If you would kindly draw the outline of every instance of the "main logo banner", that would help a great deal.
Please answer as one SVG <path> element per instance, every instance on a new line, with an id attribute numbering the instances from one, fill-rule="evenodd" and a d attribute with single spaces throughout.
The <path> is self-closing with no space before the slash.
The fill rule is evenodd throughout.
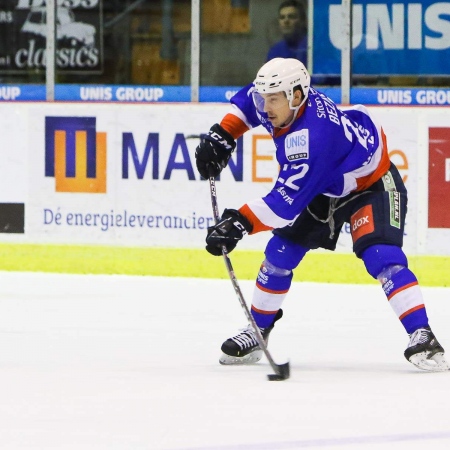
<path id="1" fill-rule="evenodd" d="M 189 246 L 203 247 L 207 227 L 214 223 L 210 201 L 208 183 L 200 178 L 195 166 L 195 151 L 201 134 L 211 121 L 218 122 L 228 109 L 227 105 L 216 105 L 190 108 L 188 115 L 184 105 L 122 105 L 118 108 L 105 104 L 90 105 L 87 115 L 85 105 L 50 104 L 45 106 L 31 105 L 29 165 L 31 201 L 27 210 L 27 229 L 29 238 L 40 236 L 41 241 L 132 245 Z M 266 182 L 250 181 L 268 173 L 272 184 L 277 173 L 277 164 L 274 158 L 275 147 L 258 146 L 258 154 L 253 154 L 249 145 L 252 141 L 250 136 L 246 144 L 240 138 L 228 166 L 217 180 L 220 205 L 238 208 L 247 199 L 262 196 L 270 187 Z M 249 238 L 243 247 L 264 246 L 264 242 L 271 236 L 268 234 Z M 244 161 L 244 145 L 247 149 Z M 266 152 L 272 152 L 270 159 Z M 245 183 L 245 197 L 242 191 Z"/>

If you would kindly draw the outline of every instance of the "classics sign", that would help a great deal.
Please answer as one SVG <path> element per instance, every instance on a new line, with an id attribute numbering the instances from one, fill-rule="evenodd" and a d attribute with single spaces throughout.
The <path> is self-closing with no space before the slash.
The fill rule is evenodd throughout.
<path id="1" fill-rule="evenodd" d="M 56 19 L 56 63 L 58 71 L 66 73 L 100 73 L 103 67 L 102 42 L 102 0 L 57 0 Z M 2 0 L 0 4 L 0 73 L 16 73 L 33 72 L 45 70 L 46 62 L 46 52 L 47 14 L 45 0 Z"/>

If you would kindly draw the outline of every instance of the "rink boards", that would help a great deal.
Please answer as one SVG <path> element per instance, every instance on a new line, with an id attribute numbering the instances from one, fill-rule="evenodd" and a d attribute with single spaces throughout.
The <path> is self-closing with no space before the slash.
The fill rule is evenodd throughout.
<path id="1" fill-rule="evenodd" d="M 208 185 L 197 173 L 194 154 L 200 135 L 227 113 L 230 105 L 222 104 L 18 103 L 1 103 L 0 164 L 0 242 L 90 244 L 203 248 L 205 230 L 213 222 Z M 368 107 L 381 124 L 387 136 L 390 156 L 400 170 L 409 192 L 409 204 L 405 235 L 405 248 L 411 254 L 448 254 L 450 249 L 450 163 L 450 111 L 447 107 Z M 240 139 L 230 164 L 217 183 L 219 207 L 239 207 L 248 200 L 263 196 L 275 182 L 278 167 L 275 158 L 275 147 L 264 129 L 257 127 Z M 241 248 L 260 249 L 270 235 L 266 233 L 245 239 Z M 339 250 L 349 251 L 351 247 L 350 226 L 342 229 Z"/>

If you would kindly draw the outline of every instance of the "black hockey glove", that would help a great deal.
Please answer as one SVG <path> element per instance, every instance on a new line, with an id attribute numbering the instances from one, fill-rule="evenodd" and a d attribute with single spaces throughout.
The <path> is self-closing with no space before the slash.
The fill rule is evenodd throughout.
<path id="1" fill-rule="evenodd" d="M 218 124 L 214 124 L 211 128 L 208 134 L 203 136 L 201 141 L 197 148 L 195 153 L 197 169 L 202 177 L 206 179 L 211 176 L 215 177 L 219 175 L 222 169 L 226 167 L 233 151 L 236 147 L 236 143 L 231 135 Z"/>
<path id="2" fill-rule="evenodd" d="M 206 239 L 206 250 L 214 256 L 222 256 L 222 246 L 225 245 L 227 252 L 231 252 L 236 246 L 238 241 L 241 240 L 244 235 L 251 232 L 253 228 L 249 221 L 238 211 L 233 209 L 225 209 L 220 221 L 215 226 L 209 227 Z"/>

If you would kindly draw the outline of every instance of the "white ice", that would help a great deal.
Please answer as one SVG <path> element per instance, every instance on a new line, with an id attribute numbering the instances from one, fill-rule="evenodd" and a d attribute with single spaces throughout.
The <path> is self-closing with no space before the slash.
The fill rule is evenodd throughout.
<path id="1" fill-rule="evenodd" d="M 450 449 L 450 373 L 427 373 L 414 368 L 403 357 L 407 336 L 378 286 L 295 283 L 284 304 L 285 317 L 278 323 L 271 336 L 270 351 L 277 364 L 290 360 L 292 377 L 287 381 L 269 382 L 265 376 L 273 371 L 265 359 L 255 366 L 225 367 L 218 364 L 221 342 L 246 325 L 245 317 L 229 281 L 150 277 L 54 275 L 2 272 L 0 276 L 0 449 L 7 450 L 277 450 L 310 448 L 370 450 L 375 449 Z M 423 288 L 432 328 L 443 346 L 450 349 L 450 288 Z M 240 282 L 244 296 L 250 301 L 254 282 Z"/>

